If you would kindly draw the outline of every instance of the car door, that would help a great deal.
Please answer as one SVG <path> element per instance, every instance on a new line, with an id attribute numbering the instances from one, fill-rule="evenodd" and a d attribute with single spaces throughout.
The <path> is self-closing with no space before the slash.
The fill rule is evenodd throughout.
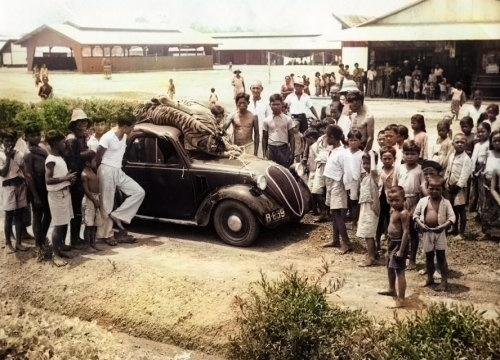
<path id="1" fill-rule="evenodd" d="M 164 137 L 158 137 L 153 134 L 141 133 L 132 138 L 127 148 L 125 158 L 124 171 L 142 186 L 147 194 L 139 211 L 139 215 L 157 218 L 184 220 L 192 220 L 196 211 L 193 184 L 193 180 L 185 161 L 179 154 L 172 140 Z"/>

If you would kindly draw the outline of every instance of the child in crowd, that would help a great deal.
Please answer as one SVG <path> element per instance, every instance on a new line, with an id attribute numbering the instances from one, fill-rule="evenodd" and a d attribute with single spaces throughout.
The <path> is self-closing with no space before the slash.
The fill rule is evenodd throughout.
<path id="1" fill-rule="evenodd" d="M 100 209 L 100 199 L 99 180 L 96 171 L 96 163 L 94 155 L 93 157 L 87 158 L 85 163 L 85 167 L 81 175 L 82 182 L 85 195 L 82 201 L 82 206 L 83 222 L 85 226 L 84 231 L 84 240 L 86 241 L 87 245 L 98 251 L 102 250 L 96 246 L 97 227 L 102 225 Z"/>
<path id="2" fill-rule="evenodd" d="M 485 235 L 493 240 L 498 241 L 500 240 L 500 200 L 499 194 L 500 184 L 499 180 L 500 172 L 500 130 L 496 130 L 491 133 L 490 138 L 490 150 L 487 157 L 484 173 L 484 188 L 487 193 L 483 206 L 482 204 L 481 222 L 482 228 Z"/>
<path id="3" fill-rule="evenodd" d="M 103 134 L 107 132 L 109 130 L 109 126 L 104 122 L 99 122 L 94 124 L 93 129 L 94 127 L 94 131 L 87 141 L 87 145 L 89 149 L 95 152 L 97 152 L 99 141 Z"/>
<path id="4" fill-rule="evenodd" d="M 346 191 L 348 192 L 348 209 L 350 209 L 350 219 L 352 220 L 353 226 L 356 226 L 358 214 L 358 196 L 362 165 L 362 159 L 363 151 L 360 150 L 362 138 L 361 132 L 357 130 L 351 130 L 348 134 L 348 150 L 346 153 L 344 167 L 345 170 L 343 179 Z"/>
<path id="5" fill-rule="evenodd" d="M 406 209 L 412 214 L 415 207 L 423 193 L 425 179 L 421 167 L 418 163 L 420 148 L 413 140 L 407 140 L 403 146 L 403 152 L 404 164 L 396 168 L 393 185 L 402 187 L 404 191 Z M 410 249 L 410 260 L 408 269 L 413 271 L 416 267 L 416 258 L 419 241 L 419 237 L 412 223 L 410 229 L 411 236 Z"/>
<path id="6" fill-rule="evenodd" d="M 334 235 L 332 243 L 325 246 L 341 246 L 341 253 L 344 254 L 353 250 L 347 232 L 345 224 L 344 213 L 347 208 L 347 193 L 343 183 L 345 160 L 347 150 L 343 148 L 342 142 L 344 138 L 342 130 L 338 125 L 328 125 L 326 132 L 328 144 L 332 146 L 332 150 L 327 160 L 324 171 L 326 191 L 326 205 L 330 208 L 332 216 L 332 223 L 334 231 Z M 339 244 L 339 236 L 341 241 Z"/>
<path id="7" fill-rule="evenodd" d="M 24 155 L 24 165 L 26 181 L 29 191 L 28 198 L 32 205 L 33 219 L 32 224 L 39 260 L 45 260 L 50 256 L 46 239 L 51 220 L 51 215 L 48 201 L 46 184 L 45 179 L 45 161 L 48 155 L 47 151 L 40 146 L 41 136 L 41 125 L 37 122 L 31 122 L 26 125 L 25 130 L 25 135 L 29 145 L 29 152 Z"/>
<path id="8" fill-rule="evenodd" d="M 396 90 L 398 98 L 403 98 L 404 96 L 404 86 L 403 79 L 400 77 L 397 82 L 397 90 Z"/>
<path id="9" fill-rule="evenodd" d="M 491 127 L 488 123 L 483 122 L 477 126 L 477 142 L 474 147 L 471 159 L 473 170 L 471 186 L 471 193 L 469 210 L 472 212 L 476 211 L 481 212 L 486 194 L 484 190 L 482 173 L 485 167 L 489 149 L 489 139 Z"/>
<path id="10" fill-rule="evenodd" d="M 387 265 L 389 287 L 388 291 L 379 292 L 380 295 L 395 297 L 396 301 L 395 307 L 404 307 L 405 303 L 406 281 L 405 275 L 407 252 L 408 254 L 408 246 L 410 239 L 410 226 L 411 213 L 405 207 L 405 194 L 404 189 L 400 186 L 394 186 L 389 193 L 389 202 L 391 206 L 391 211 L 390 220 L 388 228 L 388 235 L 390 239 L 388 260 Z"/>
<path id="11" fill-rule="evenodd" d="M 452 96 L 451 105 L 451 113 L 453 114 L 453 118 L 458 120 L 458 115 L 460 111 L 461 106 L 466 102 L 466 97 L 465 93 L 462 88 L 462 84 L 461 82 L 457 82 L 454 88 L 452 88 L 451 92 Z"/>
<path id="12" fill-rule="evenodd" d="M 398 148 L 401 149 L 402 149 L 404 143 L 409 137 L 409 128 L 404 125 L 400 124 L 398 125 L 397 126 L 397 130 L 396 143 Z"/>
<path id="13" fill-rule="evenodd" d="M 447 78 L 443 78 L 441 82 L 439 83 L 440 97 L 442 102 L 445 102 L 448 98 L 448 85 L 446 79 Z"/>
<path id="14" fill-rule="evenodd" d="M 52 224 L 54 227 L 52 235 L 52 245 L 54 253 L 54 263 L 61 266 L 66 265 L 66 261 L 61 258 L 70 258 L 71 256 L 65 252 L 65 242 L 68 226 L 73 216 L 73 210 L 71 200 L 71 195 L 69 189 L 70 185 L 76 181 L 76 173 L 69 173 L 67 166 L 62 156 L 65 150 L 64 134 L 56 130 L 52 130 L 46 133 L 46 141 L 50 147 L 50 151 L 45 161 L 46 175 L 46 185 L 48 193 L 48 201 L 52 218 Z"/>
<path id="15" fill-rule="evenodd" d="M 406 74 L 404 78 L 404 90 L 406 99 L 409 99 L 410 97 L 411 88 L 412 78 L 410 74 Z"/>
<path id="16" fill-rule="evenodd" d="M 424 82 L 423 84 L 422 91 L 423 94 L 427 103 L 431 102 L 430 101 L 430 95 L 431 91 L 430 90 L 430 86 L 428 82 Z"/>
<path id="17" fill-rule="evenodd" d="M 382 169 L 380 173 L 378 181 L 380 214 L 375 240 L 377 255 L 379 254 L 381 247 L 381 237 L 385 232 L 389 223 L 390 215 L 390 206 L 388 200 L 389 191 L 394 181 L 394 176 L 395 170 L 394 163 L 396 155 L 396 151 L 393 147 L 385 146 L 380 150 L 380 157 L 382 165 Z"/>
<path id="18" fill-rule="evenodd" d="M 383 129 L 379 131 L 377 135 L 377 141 L 379 148 L 379 150 L 383 148 L 385 145 L 385 130 Z"/>
<path id="19" fill-rule="evenodd" d="M 446 187 L 448 193 L 448 197 L 453 206 L 453 209 L 457 218 L 453 228 L 452 234 L 455 235 L 463 234 L 465 232 L 466 222 L 466 214 L 467 186 L 469 178 L 472 173 L 472 161 L 465 151 L 466 143 L 466 137 L 462 134 L 455 134 L 453 141 L 454 152 L 450 157 L 445 171 Z"/>
<path id="20" fill-rule="evenodd" d="M 418 203 L 413 214 L 413 220 L 418 226 L 422 234 L 423 249 L 426 255 L 426 266 L 427 280 L 424 286 L 430 286 L 434 284 L 434 274 L 435 270 L 434 261 L 434 254 L 436 254 L 438 268 L 441 274 L 441 282 L 436 290 L 441 290 L 445 291 L 447 289 L 448 269 L 446 257 L 447 244 L 446 233 L 446 229 L 452 225 L 455 221 L 455 216 L 450 202 L 442 196 L 445 181 L 440 175 L 431 175 L 428 180 L 428 189 L 429 195 L 421 199 Z"/>
<path id="21" fill-rule="evenodd" d="M 368 153 L 363 153 L 362 158 L 362 165 L 364 172 L 364 176 L 361 181 L 359 193 L 359 201 L 360 207 L 359 224 L 357 229 L 356 236 L 365 239 L 367 248 L 367 255 L 365 263 L 361 266 L 371 266 L 375 265 L 376 259 L 376 251 L 375 240 L 380 210 L 378 183 L 378 175 L 376 169 L 376 153 L 372 151 Z"/>
<path id="22" fill-rule="evenodd" d="M 399 166 L 402 162 L 403 159 L 402 148 L 398 146 L 398 142 L 397 142 L 400 137 L 399 132 L 399 126 L 395 124 L 389 124 L 385 129 L 385 145 L 394 148 L 396 152 L 395 162 L 395 166 Z"/>
<path id="23" fill-rule="evenodd" d="M 473 131 L 474 126 L 473 119 L 469 116 L 464 116 L 460 121 L 460 125 L 462 134 L 465 136 L 466 140 L 466 148 L 465 150 L 469 157 L 473 154 L 472 153 L 474 146 L 475 138 L 475 134 Z"/>
<path id="24" fill-rule="evenodd" d="M 215 106 L 218 102 L 218 97 L 216 93 L 215 92 L 215 88 L 211 88 L 209 98 L 209 106 L 211 107 Z"/>
<path id="25" fill-rule="evenodd" d="M 169 83 L 167 93 L 168 96 L 172 101 L 174 98 L 176 90 L 175 87 L 173 80 L 174 79 L 169 79 Z"/>
<path id="26" fill-rule="evenodd" d="M 490 104 L 486 109 L 486 117 L 485 121 L 490 124 L 492 133 L 498 130 L 500 130 L 500 120 L 498 120 L 499 110 L 499 106 L 496 104 Z"/>
<path id="27" fill-rule="evenodd" d="M 4 230 L 6 245 L 9 253 L 28 250 L 21 243 L 23 234 L 25 229 L 24 226 L 23 212 L 27 206 L 27 189 L 24 177 L 24 167 L 23 156 L 20 151 L 16 150 L 14 147 L 18 138 L 18 134 L 16 130 L 12 129 L 7 129 L 2 132 L 1 137 L 5 151 L 0 152 L 0 164 L 1 200 L 2 209 L 5 211 L 4 226 Z M 15 236 L 16 242 L 14 247 L 11 242 L 12 229 L 13 225 L 15 228 Z"/>
<path id="28" fill-rule="evenodd" d="M 416 100 L 420 98 L 420 92 L 421 82 L 419 76 L 416 76 L 413 82 L 413 87 L 414 99 Z"/>
<path id="29" fill-rule="evenodd" d="M 419 160 L 424 160 L 428 158 L 428 137 L 426 131 L 425 118 L 420 114 L 416 114 L 411 117 L 411 125 L 413 132 L 415 142 L 420 148 Z"/>
<path id="30" fill-rule="evenodd" d="M 448 161 L 450 155 L 453 150 L 452 142 L 448 135 L 450 131 L 450 125 L 448 121 L 442 120 L 437 124 L 437 129 L 438 137 L 435 144 L 432 149 L 432 154 L 431 159 L 437 162 L 443 169 L 447 169 L 446 168 Z"/>
<path id="31" fill-rule="evenodd" d="M 317 141 L 310 147 L 310 155 L 313 159 L 314 163 L 310 168 L 312 181 L 310 189 L 320 214 L 320 216 L 317 220 L 317 222 L 322 222 L 328 220 L 328 209 L 325 205 L 325 179 L 323 175 L 325 166 L 330 152 L 332 148 L 328 143 L 328 139 L 326 134 L 319 137 Z"/>
<path id="32" fill-rule="evenodd" d="M 319 97 L 322 93 L 321 82 L 322 81 L 320 72 L 316 72 L 315 75 L 315 79 L 314 83 L 315 87 L 315 96 Z"/>

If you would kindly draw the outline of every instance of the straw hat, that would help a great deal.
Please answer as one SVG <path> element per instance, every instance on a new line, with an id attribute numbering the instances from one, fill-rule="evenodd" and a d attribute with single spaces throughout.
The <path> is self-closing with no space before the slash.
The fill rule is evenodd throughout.
<path id="1" fill-rule="evenodd" d="M 88 121 L 88 118 L 86 114 L 83 110 L 79 108 L 75 108 L 72 113 L 71 119 L 69 123 L 70 124 L 74 123 L 81 120 L 85 120 Z"/>
<path id="2" fill-rule="evenodd" d="M 360 91 L 354 80 L 352 80 L 344 79 L 342 86 L 342 87 L 339 91 L 339 93 L 359 92 L 361 92 Z"/>
<path id="3" fill-rule="evenodd" d="M 259 86 L 262 90 L 263 88 L 263 86 L 261 81 L 257 80 L 255 81 L 251 84 L 250 89 L 255 88 L 259 88 Z"/>
<path id="4" fill-rule="evenodd" d="M 232 72 L 235 74 L 241 73 L 242 72 L 238 69 L 237 69 Z"/>
<path id="5" fill-rule="evenodd" d="M 294 85 L 304 86 L 303 78 L 299 76 L 295 77 L 294 78 Z"/>

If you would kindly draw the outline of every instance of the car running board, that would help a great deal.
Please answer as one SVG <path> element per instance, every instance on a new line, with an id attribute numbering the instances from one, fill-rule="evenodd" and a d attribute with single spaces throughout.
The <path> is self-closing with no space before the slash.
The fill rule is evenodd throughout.
<path id="1" fill-rule="evenodd" d="M 142 215 L 136 215 L 137 218 L 148 220 L 153 220 L 166 223 L 170 223 L 182 225 L 193 225 L 197 226 L 199 224 L 195 221 L 193 220 L 188 220 L 170 219 L 166 218 L 154 217 Z"/>

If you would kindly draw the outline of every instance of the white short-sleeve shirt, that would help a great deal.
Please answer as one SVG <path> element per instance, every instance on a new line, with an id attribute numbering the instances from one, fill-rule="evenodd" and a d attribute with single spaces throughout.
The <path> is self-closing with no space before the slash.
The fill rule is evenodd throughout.
<path id="1" fill-rule="evenodd" d="M 122 164 L 123 157 L 126 149 L 126 135 L 123 136 L 121 140 L 117 137 L 114 130 L 110 130 L 103 135 L 99 141 L 99 145 L 106 149 L 104 153 L 102 158 L 101 163 L 109 166 L 117 168 L 121 168 Z"/>
<path id="2" fill-rule="evenodd" d="M 309 110 L 312 106 L 312 102 L 308 94 L 303 93 L 300 98 L 293 92 L 286 97 L 285 102 L 289 107 L 290 114 L 294 115 L 299 114 L 307 114 Z"/>
<path id="3" fill-rule="evenodd" d="M 276 116 L 273 115 L 267 116 L 263 123 L 263 130 L 268 132 L 268 144 L 274 146 L 288 144 L 289 136 L 289 130 L 293 128 L 294 124 L 290 117 L 284 114 L 281 114 Z"/>

